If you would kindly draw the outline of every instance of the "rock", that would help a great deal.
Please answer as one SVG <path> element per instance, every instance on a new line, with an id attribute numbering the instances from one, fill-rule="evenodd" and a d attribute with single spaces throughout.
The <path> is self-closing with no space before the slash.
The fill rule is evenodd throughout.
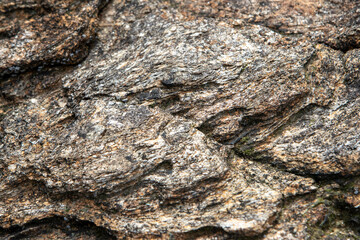
<path id="1" fill-rule="evenodd" d="M 345 190 L 334 182 L 352 179 L 355 183 L 359 172 L 359 125 L 357 120 L 359 109 L 359 6 L 353 1 L 186 1 L 113 0 L 106 5 L 107 1 L 7 1 L 0 2 L 0 77 L 0 238 L 55 239 L 228 239 L 251 238 L 268 239 L 355 238 L 357 234 L 347 208 L 358 208 L 357 194 Z"/>
<path id="2" fill-rule="evenodd" d="M 338 201 L 340 202 L 352 211 L 356 213 L 358 213 L 358 209 L 360 206 L 360 198 L 359 193 L 360 183 L 360 179 L 357 177 L 353 177 L 355 178 L 346 179 L 344 184 L 343 182 L 343 187 L 342 191 L 338 194 Z"/>
<path id="3" fill-rule="evenodd" d="M 280 132 L 275 133 L 264 143 L 256 147 L 254 151 L 264 152 L 263 157 L 268 158 L 272 158 L 273 163 L 285 166 L 288 169 L 303 174 L 309 174 L 326 175 L 330 174 L 349 175 L 355 175 L 359 173 L 359 151 L 358 140 L 360 136 L 358 131 L 359 125 L 357 120 L 359 104 L 359 100 L 356 94 L 356 76 L 358 73 L 357 63 L 353 60 L 359 57 L 352 54 L 355 50 L 343 55 L 330 54 L 324 58 L 322 54 L 307 67 L 312 70 L 308 73 L 310 78 L 318 79 L 327 83 L 333 79 L 334 85 L 329 85 L 323 89 L 315 88 L 316 96 L 315 102 L 332 92 L 334 92 L 333 97 L 328 99 L 323 105 L 317 104 L 313 104 L 309 105 L 291 119 L 283 127 Z M 342 65 L 345 60 L 346 66 Z M 315 84 L 319 86 L 321 82 Z"/>
<path id="4" fill-rule="evenodd" d="M 233 144 L 239 141 L 241 137 L 254 132 L 261 138 L 275 128 L 280 120 L 288 115 L 302 103 L 307 101 L 313 83 L 306 80 L 304 66 L 311 57 L 315 50 L 311 43 L 286 40 L 280 35 L 262 27 L 252 26 L 241 31 L 228 26 L 220 26 L 210 22 L 189 22 L 173 24 L 150 16 L 142 22 L 135 23 L 131 28 L 133 38 L 140 39 L 130 44 L 101 57 L 100 63 L 93 67 L 93 61 L 85 61 L 74 74 L 64 80 L 64 85 L 73 99 L 81 97 L 90 98 L 95 95 L 108 95 L 128 103 L 138 104 L 155 105 L 173 114 L 182 116 L 194 121 L 199 129 L 218 141 L 227 144 Z M 294 81 L 292 85 L 284 83 L 289 77 Z M 144 56 L 139 59 L 131 56 Z M 176 48 L 167 47 L 177 44 Z M 130 35 L 125 32 L 120 35 Z M 274 86 L 271 90 L 268 86 Z"/>
<path id="5" fill-rule="evenodd" d="M 0 26 L 0 77 L 5 75 L 22 72 L 35 67 L 42 68 L 47 65 L 70 64 L 76 63 L 83 59 L 87 54 L 90 40 L 94 37 L 95 31 L 96 16 L 102 3 L 101 0 L 97 0 L 84 2 L 75 0 L 57 1 L 48 0 L 44 1 L 18 0 L 5 0 L 0 3 L 0 19 L 2 19 Z"/>
<path id="6" fill-rule="evenodd" d="M 315 190 L 311 179 L 272 170 L 250 161 L 246 161 L 230 154 L 229 149 L 209 139 L 188 121 L 168 114 L 157 108 L 152 108 L 142 105 L 130 105 L 104 97 L 80 101 L 79 105 L 73 110 L 67 108 L 66 99 L 56 94 L 51 94 L 32 99 L 13 110 L 8 112 L 2 121 L 5 135 L 2 139 L 2 155 L 7 157 L 2 163 L 2 195 L 5 199 L 0 205 L 3 227 L 7 227 L 36 219 L 48 218 L 53 215 L 60 215 L 93 222 L 97 225 L 118 232 L 119 236 L 133 234 L 174 234 L 190 231 L 209 226 L 220 227 L 231 233 L 235 232 L 247 236 L 259 235 L 272 225 L 284 196 L 292 196 Z M 229 221 L 241 221 L 244 226 L 237 229 L 228 225 Z M 21 201 L 15 196 L 32 196 Z M 42 188 L 38 193 L 32 193 L 34 188 Z M 21 188 L 29 182 L 34 186 Z M 245 175 L 237 175 L 241 171 Z"/>
<path id="7" fill-rule="evenodd" d="M 356 239 L 358 235 L 358 229 L 356 226 L 356 215 L 352 212 L 343 208 L 334 201 L 334 198 L 338 198 L 340 191 L 339 185 L 335 183 L 330 183 L 318 189 L 317 193 L 310 194 L 300 199 L 299 198 L 286 202 L 282 214 L 279 218 L 277 224 L 266 233 L 263 239 L 331 239 Z"/>
<path id="8" fill-rule="evenodd" d="M 304 35 L 315 41 L 325 43 L 334 48 L 344 51 L 359 47 L 359 33 L 360 15 L 359 4 L 355 1 L 348 0 L 344 1 L 332 0 L 325 1 L 307 0 L 285 0 L 279 1 L 275 0 L 265 1 L 258 0 L 252 1 L 244 1 L 238 0 L 232 1 L 228 0 L 212 1 L 199 0 L 194 3 L 194 1 L 188 0 L 183 1 L 177 0 L 171 0 L 172 5 L 180 9 L 185 18 L 189 19 L 209 17 L 217 18 L 230 19 L 235 26 L 240 26 L 247 22 L 262 25 L 282 34 L 295 36 Z"/>

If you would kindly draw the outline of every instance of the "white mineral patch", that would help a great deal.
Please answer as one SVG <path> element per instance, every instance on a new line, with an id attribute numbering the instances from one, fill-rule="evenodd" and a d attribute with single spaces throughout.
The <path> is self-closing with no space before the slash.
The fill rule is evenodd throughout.
<path id="1" fill-rule="evenodd" d="M 225 231 L 230 232 L 244 233 L 249 232 L 257 232 L 261 233 L 263 229 L 259 224 L 256 220 L 249 221 L 238 219 L 230 219 L 228 220 L 220 223 L 220 225 Z"/>
<path id="2" fill-rule="evenodd" d="M 14 172 L 16 169 L 16 165 L 15 164 L 11 164 L 8 166 L 8 170 L 12 172 Z"/>

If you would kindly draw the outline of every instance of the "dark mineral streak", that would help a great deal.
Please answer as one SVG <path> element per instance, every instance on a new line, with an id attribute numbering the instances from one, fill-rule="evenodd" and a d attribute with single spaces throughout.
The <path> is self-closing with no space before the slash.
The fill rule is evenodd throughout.
<path id="1" fill-rule="evenodd" d="M 0 8 L 0 239 L 359 239 L 360 173 L 360 50 L 360 3 L 356 0 L 250 0 L 185 1 L 175 0 L 63 0 L 1 0 Z"/>

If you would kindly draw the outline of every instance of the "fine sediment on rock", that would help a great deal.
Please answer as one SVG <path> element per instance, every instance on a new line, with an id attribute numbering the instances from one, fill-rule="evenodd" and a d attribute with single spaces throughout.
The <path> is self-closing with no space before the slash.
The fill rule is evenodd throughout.
<path id="1" fill-rule="evenodd" d="M 149 1 L 145 0 L 83 1 L 13 1 L 7 0 L 0 3 L 0 238 L 9 239 L 223 239 L 253 238 L 264 239 L 356 239 L 360 232 L 354 225 L 359 217 L 358 185 L 360 141 L 359 126 L 359 26 L 360 8 L 356 1 L 189 1 Z"/>

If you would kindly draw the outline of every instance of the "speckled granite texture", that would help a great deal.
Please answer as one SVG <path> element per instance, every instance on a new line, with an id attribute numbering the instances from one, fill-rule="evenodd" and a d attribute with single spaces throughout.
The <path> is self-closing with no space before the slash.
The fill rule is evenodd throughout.
<path id="1" fill-rule="evenodd" d="M 360 2 L 356 0 L 219 0 L 215 1 L 195 0 L 63 0 L 1 0 L 0 8 L 0 239 L 309 239 L 358 239 L 360 235 L 360 194 L 360 114 Z"/>

